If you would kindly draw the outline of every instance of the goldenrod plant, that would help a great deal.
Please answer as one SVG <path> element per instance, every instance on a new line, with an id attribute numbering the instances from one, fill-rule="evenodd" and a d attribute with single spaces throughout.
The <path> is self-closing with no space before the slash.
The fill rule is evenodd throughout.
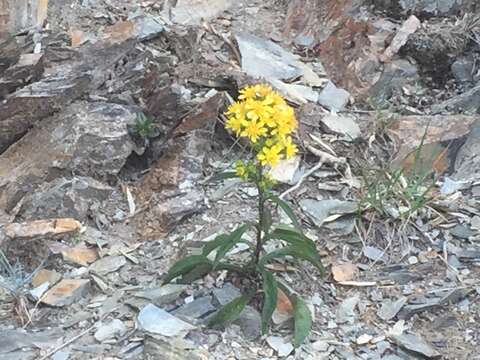
<path id="1" fill-rule="evenodd" d="M 281 160 L 293 157 L 298 151 L 292 137 L 298 127 L 293 108 L 287 104 L 283 97 L 266 85 L 255 85 L 246 87 L 240 91 L 238 101 L 229 106 L 225 114 L 227 119 L 224 127 L 238 137 L 247 139 L 254 152 L 250 159 L 236 161 L 234 172 L 223 173 L 224 177 L 237 177 L 254 184 L 258 190 L 258 218 L 256 222 L 239 225 L 232 233 L 219 235 L 211 241 L 205 244 L 200 255 L 191 255 L 176 262 L 164 277 L 164 284 L 176 280 L 183 283 L 192 281 L 212 271 L 221 270 L 231 271 L 252 280 L 253 287 L 247 293 L 227 304 L 216 313 L 209 322 L 210 326 L 231 322 L 239 316 L 246 305 L 257 295 L 262 296 L 262 332 L 266 334 L 270 325 L 272 315 L 276 307 L 279 287 L 290 299 L 294 310 L 294 337 L 293 342 L 296 347 L 302 344 L 310 331 L 312 323 L 312 316 L 309 309 L 303 300 L 279 281 L 269 269 L 269 264 L 276 259 L 286 257 L 310 262 L 323 274 L 324 270 L 314 242 L 303 233 L 293 212 L 287 203 L 272 193 L 274 182 L 267 171 Z M 251 250 L 251 258 L 243 264 L 234 263 L 227 258 L 229 253 L 238 243 L 247 243 Z M 276 205 L 290 218 L 292 225 L 274 224 L 271 209 Z M 266 243 L 274 240 L 279 244 L 276 250 L 266 253 L 264 247 Z M 254 243 L 244 238 L 249 230 L 256 232 L 256 239 Z"/>

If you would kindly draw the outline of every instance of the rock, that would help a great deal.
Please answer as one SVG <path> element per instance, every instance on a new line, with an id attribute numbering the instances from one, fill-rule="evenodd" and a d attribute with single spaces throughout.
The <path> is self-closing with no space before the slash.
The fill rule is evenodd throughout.
<path id="1" fill-rule="evenodd" d="M 184 319 L 188 321 L 201 318 L 213 312 L 217 309 L 213 305 L 211 296 L 204 297 L 198 298 L 193 301 L 182 306 L 172 312 L 172 314 L 176 316 Z"/>
<path id="2" fill-rule="evenodd" d="M 355 308 L 361 299 L 357 296 L 355 296 L 344 299 L 337 309 L 336 314 L 336 320 L 338 324 L 348 323 L 352 324 L 355 318 Z"/>
<path id="3" fill-rule="evenodd" d="M 251 306 L 247 305 L 244 309 L 240 315 L 233 323 L 237 325 L 241 328 L 244 338 L 247 340 L 253 341 L 261 336 L 261 332 L 262 322 L 260 313 L 256 309 Z"/>
<path id="4" fill-rule="evenodd" d="M 108 323 L 100 325 L 94 334 L 95 339 L 99 342 L 103 342 L 103 341 L 117 337 L 123 336 L 127 331 L 127 330 L 123 322 L 118 319 L 114 319 Z"/>
<path id="5" fill-rule="evenodd" d="M 356 340 L 357 345 L 364 345 L 369 343 L 373 338 L 374 337 L 368 334 L 361 334 Z"/>
<path id="6" fill-rule="evenodd" d="M 319 104 L 325 107 L 333 112 L 337 112 L 343 110 L 348 103 L 350 98 L 350 94 L 346 90 L 338 88 L 331 82 L 329 81 L 320 93 L 318 100 Z"/>
<path id="7" fill-rule="evenodd" d="M 59 178 L 47 183 L 42 184 L 31 193 L 27 193 L 22 199 L 20 207 L 15 209 L 14 214 L 20 219 L 27 219 L 57 216 L 69 216 L 82 221 L 88 221 L 91 209 L 100 207 L 102 201 L 107 200 L 113 192 L 113 188 L 91 178 L 85 177 L 75 177 L 71 179 L 63 178 Z"/>
<path id="8" fill-rule="evenodd" d="M 335 199 L 329 200 L 323 200 L 303 199 L 299 202 L 302 209 L 312 220 L 316 226 L 321 227 L 328 218 L 333 215 L 342 215 L 355 213 L 358 209 L 357 203 L 352 201 L 344 201 Z"/>
<path id="9" fill-rule="evenodd" d="M 87 266 L 98 259 L 98 255 L 96 251 L 92 249 L 84 247 L 75 247 L 73 248 L 68 248 L 62 251 L 62 254 L 64 261 L 75 264 L 83 266 Z"/>
<path id="10" fill-rule="evenodd" d="M 394 301 L 389 299 L 388 299 L 382 302 L 381 308 L 377 311 L 377 316 L 379 316 L 382 320 L 387 321 L 388 321 L 394 318 L 400 311 L 407 301 L 407 297 L 401 297 Z"/>
<path id="11" fill-rule="evenodd" d="M 399 335 L 393 336 L 393 340 L 401 347 L 405 349 L 418 355 L 421 355 L 431 359 L 441 358 L 441 354 L 434 348 L 423 339 L 415 334 L 403 334 Z"/>
<path id="12" fill-rule="evenodd" d="M 79 102 L 71 105 L 57 115 L 43 121 L 41 125 L 31 131 L 0 156 L 0 209 L 6 209 L 7 214 L 27 194 L 34 190 L 49 178 L 61 175 L 70 176 L 73 172 L 77 175 L 102 179 L 117 175 L 124 165 L 128 157 L 136 147 L 129 135 L 127 125 L 135 123 L 136 113 L 132 108 L 110 103 L 87 103 Z"/>
<path id="13" fill-rule="evenodd" d="M 175 7 L 164 10 L 163 15 L 170 19 L 173 22 L 177 24 L 188 25 L 200 25 L 202 21 L 207 21 L 218 16 L 223 12 L 228 10 L 233 4 L 231 0 L 180 0 L 175 3 Z"/>
<path id="14" fill-rule="evenodd" d="M 0 37 L 0 73 L 2 73 L 11 66 L 17 63 L 21 55 L 21 49 L 19 44 L 17 41 L 16 37 L 8 35 L 0 29 L 0 33 L 4 33 Z"/>
<path id="15" fill-rule="evenodd" d="M 474 80 L 473 76 L 475 68 L 475 61 L 473 57 L 461 57 L 456 59 L 451 66 L 451 71 L 457 82 L 461 84 L 470 83 Z"/>
<path id="16" fill-rule="evenodd" d="M 280 160 L 278 164 L 272 168 L 269 172 L 270 175 L 275 181 L 292 185 L 296 183 L 299 176 L 298 171 L 300 164 L 301 160 L 300 156 L 295 156 L 287 160 Z"/>
<path id="17" fill-rule="evenodd" d="M 42 27 L 47 15 L 48 1 L 36 0 L 2 0 L 0 3 L 2 11 L 0 14 L 0 33 L 10 32 L 14 33 L 30 28 Z"/>
<path id="18" fill-rule="evenodd" d="M 309 102 L 318 103 L 319 93 L 310 87 L 304 85 L 292 84 L 288 84 L 282 81 L 275 79 L 271 78 L 267 80 L 273 87 L 287 99 L 293 103 L 302 104 Z"/>
<path id="19" fill-rule="evenodd" d="M 178 336 L 194 329 L 195 327 L 179 319 L 162 309 L 157 307 L 153 304 L 149 304 L 140 311 L 138 318 L 139 327 L 144 331 L 169 337 Z"/>
<path id="20" fill-rule="evenodd" d="M 462 147 L 458 151 L 455 161 L 453 179 L 464 181 L 473 180 L 478 180 L 480 176 L 480 119 L 471 126 L 471 130 L 467 137 L 466 141 Z"/>
<path id="21" fill-rule="evenodd" d="M 54 285 L 59 281 L 60 281 L 62 277 L 60 274 L 53 270 L 42 269 L 35 273 L 33 277 L 31 282 L 33 287 L 37 287 L 47 282 L 48 282 L 50 287 Z"/>
<path id="22" fill-rule="evenodd" d="M 214 288 L 213 291 L 213 297 L 216 302 L 221 306 L 223 306 L 237 298 L 241 296 L 242 295 L 240 291 L 240 290 L 230 283 L 225 283 L 222 288 Z"/>
<path id="23" fill-rule="evenodd" d="M 407 42 L 410 35 L 414 33 L 420 27 L 421 23 L 419 19 L 415 15 L 411 15 L 402 25 L 392 40 L 389 46 L 385 49 L 384 53 L 380 57 L 381 61 L 385 62 L 389 62 L 399 51 Z"/>
<path id="24" fill-rule="evenodd" d="M 48 77 L 23 88 L 8 97 L 0 106 L 0 154 L 27 132 L 27 130 L 40 120 L 45 118 L 62 109 L 65 105 L 78 98 L 86 89 L 91 78 L 87 75 L 79 75 L 75 77 Z M 38 142 L 37 144 L 49 145 Z"/>
<path id="25" fill-rule="evenodd" d="M 176 300 L 182 292 L 186 290 L 189 286 L 177 284 L 167 284 L 157 288 L 153 288 L 145 289 L 141 291 L 135 292 L 134 296 L 150 300 L 155 306 L 161 306 L 167 304 Z"/>
<path id="26" fill-rule="evenodd" d="M 355 118 L 351 116 L 345 115 L 330 114 L 325 116 L 320 120 L 322 124 L 326 127 L 328 131 L 343 135 L 347 141 L 353 141 L 361 137 L 361 131 L 359 127 Z"/>
<path id="27" fill-rule="evenodd" d="M 399 319 L 403 319 L 407 320 L 410 319 L 413 315 L 424 312 L 425 311 L 435 310 L 441 306 L 440 300 L 439 298 L 435 298 L 433 299 L 429 299 L 427 303 L 421 304 L 416 304 L 408 305 L 404 306 L 398 314 Z"/>
<path id="28" fill-rule="evenodd" d="M 22 330 L 2 329 L 2 335 L 0 338 L 0 353 L 2 360 L 4 355 L 22 349 L 34 348 L 38 351 L 38 344 L 46 344 L 54 346 L 59 341 L 61 342 L 63 337 L 65 336 L 64 332 L 59 328 L 56 329 L 33 332 L 29 332 Z M 17 359 L 23 359 L 23 356 L 20 355 L 23 351 L 15 357 L 11 358 L 12 360 Z M 32 359 L 38 359 L 38 353 L 37 351 L 37 356 Z"/>
<path id="29" fill-rule="evenodd" d="M 39 80 L 40 80 L 44 69 L 42 60 L 43 54 L 22 54 L 15 65 L 12 66 L 5 70 L 0 79 L 0 99 L 2 99 L 9 94 L 13 92 L 18 88 Z"/>
<path id="30" fill-rule="evenodd" d="M 473 0 L 441 0 L 437 1 L 423 0 L 374 0 L 373 2 L 376 7 L 387 12 L 389 16 L 396 17 L 404 16 L 407 14 L 415 14 L 419 16 L 449 16 L 470 12 L 475 10 L 476 2 Z"/>
<path id="31" fill-rule="evenodd" d="M 185 360 L 183 359 L 196 360 L 204 360 L 209 358 L 209 354 L 207 352 L 200 349 L 192 343 L 188 343 L 181 339 L 177 339 L 165 338 L 161 336 L 146 333 L 144 343 L 144 355 L 146 359 Z"/>
<path id="32" fill-rule="evenodd" d="M 52 360 L 68 360 L 68 359 L 70 356 L 70 352 L 64 351 L 59 351 L 52 355 Z"/>
<path id="33" fill-rule="evenodd" d="M 276 336 L 270 336 L 266 338 L 266 340 L 270 347 L 275 350 L 278 354 L 278 356 L 283 357 L 287 356 L 292 352 L 294 348 L 292 344 L 284 339 L 280 337 Z"/>
<path id="34" fill-rule="evenodd" d="M 320 86 L 325 82 L 314 73 L 312 69 L 300 61 L 291 53 L 271 41 L 265 40 L 249 33 L 240 33 L 235 35 L 236 40 L 242 57 L 241 62 L 242 70 L 252 77 L 259 78 L 283 80 L 287 80 L 301 77 L 304 83 L 311 86 Z"/>
<path id="35" fill-rule="evenodd" d="M 419 79 L 420 79 L 417 66 L 404 59 L 396 59 L 385 65 L 382 73 L 379 79 L 370 89 L 370 98 L 374 105 L 380 108 L 385 108 L 389 106 L 392 97 L 399 97 L 403 95 L 403 91 L 402 88 L 407 84 L 415 85 Z"/>
<path id="36" fill-rule="evenodd" d="M 34 300 L 34 301 L 38 301 L 42 296 L 48 289 L 50 287 L 50 283 L 49 282 L 45 282 L 43 283 L 37 287 L 29 291 L 29 295 L 31 295 Z"/>
<path id="37" fill-rule="evenodd" d="M 13 240 L 29 240 L 41 238 L 49 238 L 54 239 L 77 233 L 82 229 L 82 225 L 74 219 L 70 218 L 59 218 L 57 219 L 40 220 L 21 223 L 13 223 L 5 225 L 4 229 L 6 235 Z"/>
<path id="38" fill-rule="evenodd" d="M 90 265 L 89 270 L 99 275 L 105 275 L 114 272 L 118 270 L 126 264 L 126 260 L 124 256 L 107 256 Z"/>
<path id="39" fill-rule="evenodd" d="M 332 268 L 331 269 L 334 280 L 338 282 L 347 281 L 353 280 L 358 274 L 359 271 L 357 266 L 355 264 L 351 263 L 344 263 L 342 264 L 332 264 Z"/>
<path id="40" fill-rule="evenodd" d="M 432 106 L 432 114 L 447 113 L 451 113 L 455 114 L 457 113 L 474 114 L 479 112 L 480 108 L 480 85 L 478 85 L 459 95 L 455 95 L 451 98 L 440 103 Z"/>
<path id="41" fill-rule="evenodd" d="M 448 177 L 445 177 L 441 187 L 440 192 L 444 195 L 450 195 L 464 188 L 469 187 L 469 183 L 465 181 L 456 181 Z"/>
<path id="42" fill-rule="evenodd" d="M 460 140 L 471 132 L 470 126 L 480 119 L 478 116 L 455 115 L 438 115 L 434 116 L 401 116 L 395 119 L 390 128 L 389 133 L 396 141 L 398 145 L 398 151 L 393 163 L 398 166 L 403 163 L 403 167 L 412 169 L 415 164 L 415 157 L 419 146 L 423 143 L 420 153 L 420 159 L 415 166 L 424 166 L 432 170 L 432 162 L 436 164 L 435 169 L 440 173 L 449 168 L 449 159 L 454 156 L 454 151 L 459 148 L 454 146 L 446 147 L 442 144 L 448 143 L 454 140 Z"/>
<path id="43" fill-rule="evenodd" d="M 449 230 L 450 234 L 458 238 L 464 239 L 468 239 L 471 237 L 476 235 L 476 232 L 474 231 L 469 227 L 465 225 L 463 225 L 459 224 Z"/>
<path id="44" fill-rule="evenodd" d="M 272 322 L 277 325 L 280 325 L 293 318 L 293 306 L 290 300 L 286 294 L 282 290 L 278 289 L 277 294 L 277 302 L 276 307 L 272 316 Z"/>
<path id="45" fill-rule="evenodd" d="M 124 21 L 120 21 L 106 28 L 104 32 L 101 36 L 101 39 L 111 44 L 127 42 L 127 40 L 134 39 L 141 41 L 151 40 L 152 39 L 159 36 L 165 29 L 163 21 L 159 18 L 149 15 L 138 15 Z"/>
<path id="46" fill-rule="evenodd" d="M 87 293 L 89 289 L 90 281 L 85 279 L 64 279 L 49 290 L 47 292 L 40 302 L 44 303 L 44 304 L 56 307 L 61 307 L 65 306 L 70 305 L 78 301 Z"/>

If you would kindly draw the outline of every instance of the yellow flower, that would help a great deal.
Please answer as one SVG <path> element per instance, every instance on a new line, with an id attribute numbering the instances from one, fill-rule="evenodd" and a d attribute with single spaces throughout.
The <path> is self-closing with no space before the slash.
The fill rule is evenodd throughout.
<path id="1" fill-rule="evenodd" d="M 247 169 L 243 162 L 239 161 L 236 164 L 236 175 L 241 178 L 246 178 L 247 176 Z"/>
<path id="2" fill-rule="evenodd" d="M 268 105 L 272 107 L 281 106 L 288 106 L 285 101 L 281 95 L 275 92 L 270 92 L 272 93 L 267 94 L 264 99 L 263 102 Z"/>
<path id="3" fill-rule="evenodd" d="M 271 87 L 267 85 L 257 84 L 259 85 L 255 85 L 254 87 L 256 94 L 257 100 L 258 98 L 262 99 L 266 98 L 269 94 L 273 93 L 273 91 Z"/>
<path id="4" fill-rule="evenodd" d="M 261 151 L 257 154 L 257 158 L 259 162 L 260 162 L 262 166 L 268 165 L 270 166 L 274 166 L 279 162 L 281 158 L 281 154 L 280 153 L 282 149 L 278 144 L 276 145 L 271 146 L 273 147 L 263 147 Z"/>
<path id="5" fill-rule="evenodd" d="M 295 156 L 298 151 L 298 149 L 296 145 L 292 142 L 292 138 L 290 137 L 291 136 L 287 137 L 283 143 L 283 144 L 285 151 L 286 159 L 288 159 L 294 156 Z"/>
<path id="6" fill-rule="evenodd" d="M 236 135 L 237 137 L 241 133 L 244 120 L 245 119 L 241 118 L 235 116 L 228 119 L 225 124 L 225 128 L 234 132 Z"/>
<path id="7" fill-rule="evenodd" d="M 263 136 L 267 133 L 267 130 L 260 121 L 256 120 L 244 120 L 242 124 L 245 128 L 244 129 L 241 133 L 241 136 L 247 137 L 252 143 L 256 143 L 259 138 Z"/>
<path id="8" fill-rule="evenodd" d="M 233 116 L 232 115 L 240 118 L 244 118 L 246 115 L 246 111 L 245 104 L 242 102 L 236 102 L 230 105 L 225 113 L 225 115 L 229 116 Z"/>
<path id="9" fill-rule="evenodd" d="M 255 120 L 259 120 L 264 121 L 270 118 L 274 111 L 270 106 L 265 106 L 262 101 L 254 100 L 250 99 L 245 102 L 246 114 L 249 119 Z"/>
<path id="10" fill-rule="evenodd" d="M 253 99 L 257 98 L 256 97 L 256 90 L 255 86 L 247 86 L 239 91 L 240 94 L 238 98 L 242 100 Z"/>

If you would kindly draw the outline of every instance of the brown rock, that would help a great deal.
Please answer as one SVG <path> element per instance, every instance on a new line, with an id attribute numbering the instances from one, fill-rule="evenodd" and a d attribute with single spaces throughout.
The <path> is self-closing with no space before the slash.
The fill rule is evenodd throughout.
<path id="1" fill-rule="evenodd" d="M 44 269 L 41 269 L 33 276 L 32 281 L 32 286 L 35 288 L 41 285 L 46 282 L 50 283 L 50 287 L 54 285 L 59 281 L 61 280 L 62 276 L 58 273 L 56 271 Z"/>
<path id="2" fill-rule="evenodd" d="M 64 279 L 59 283 L 49 290 L 47 292 L 43 298 L 41 302 L 47 305 L 56 307 L 60 307 L 72 304 L 76 302 L 88 292 L 90 281 L 86 279 Z"/>
<path id="3" fill-rule="evenodd" d="M 90 270 L 97 274 L 101 275 L 105 275 L 112 272 L 116 271 L 126 264 L 126 260 L 124 256 L 108 256 L 94 262 L 90 267 Z"/>
<path id="4" fill-rule="evenodd" d="M 55 238 L 61 236 L 77 233 L 81 230 L 82 226 L 79 222 L 74 219 L 68 218 L 39 220 L 22 223 L 13 223 L 5 225 L 4 230 L 6 235 L 12 239 L 33 239 L 42 237 Z"/>
<path id="5" fill-rule="evenodd" d="M 76 247 L 74 248 L 69 248 L 62 251 L 63 259 L 67 262 L 80 265 L 82 266 L 86 266 L 91 263 L 97 260 L 98 256 L 97 252 L 93 249 L 88 248 L 84 247 Z"/>

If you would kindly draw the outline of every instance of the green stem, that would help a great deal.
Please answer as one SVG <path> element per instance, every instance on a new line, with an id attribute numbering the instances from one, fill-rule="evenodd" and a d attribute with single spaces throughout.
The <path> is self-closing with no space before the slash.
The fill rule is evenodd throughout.
<path id="1" fill-rule="evenodd" d="M 261 185 L 262 177 L 263 175 L 261 166 L 258 169 L 258 180 L 256 181 L 256 185 L 259 193 L 258 198 L 258 211 L 259 219 L 257 229 L 257 234 L 256 247 L 254 257 L 254 262 L 253 264 L 256 269 L 259 262 L 260 257 L 263 243 L 263 239 L 262 232 L 264 229 L 264 219 L 265 201 L 264 190 Z"/>

